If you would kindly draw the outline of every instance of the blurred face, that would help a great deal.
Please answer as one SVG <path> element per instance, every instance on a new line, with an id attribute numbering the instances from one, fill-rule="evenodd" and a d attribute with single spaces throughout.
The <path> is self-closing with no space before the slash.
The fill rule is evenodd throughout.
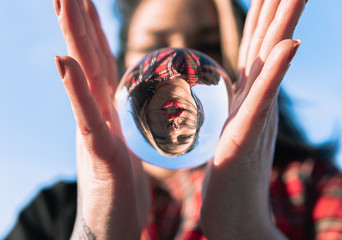
<path id="1" fill-rule="evenodd" d="M 147 120 L 154 140 L 160 149 L 166 153 L 184 153 L 194 143 L 197 126 L 197 113 L 196 104 L 191 94 L 190 87 L 186 81 L 180 78 L 175 78 L 169 81 L 162 82 L 157 85 L 156 90 L 147 108 Z"/>
<path id="2" fill-rule="evenodd" d="M 136 63 L 148 53 L 154 50 L 165 47 L 178 48 L 190 48 L 198 50 L 207 54 L 215 59 L 216 61 L 221 62 L 220 39 L 218 28 L 218 23 L 215 6 L 213 5 L 212 0 L 142 0 L 135 12 L 132 18 L 128 32 L 127 52 L 124 64 L 128 67 Z"/>

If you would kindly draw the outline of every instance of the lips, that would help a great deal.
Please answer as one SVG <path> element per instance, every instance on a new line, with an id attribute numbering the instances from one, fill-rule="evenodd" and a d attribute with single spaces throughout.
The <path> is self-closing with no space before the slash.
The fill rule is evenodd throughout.
<path id="1" fill-rule="evenodd" d="M 173 119 L 177 118 L 183 113 L 184 109 L 183 105 L 179 101 L 175 100 L 167 100 L 162 106 L 162 112 L 167 119 Z"/>

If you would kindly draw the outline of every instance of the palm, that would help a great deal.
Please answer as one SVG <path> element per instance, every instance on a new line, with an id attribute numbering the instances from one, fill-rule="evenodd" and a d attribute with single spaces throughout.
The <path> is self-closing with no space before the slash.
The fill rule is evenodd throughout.
<path id="1" fill-rule="evenodd" d="M 300 17 L 305 5 L 305 0 L 282 1 L 266 0 L 255 0 L 252 4 L 247 17 L 239 54 L 239 80 L 231 85 L 229 115 L 216 150 L 215 156 L 207 173 L 207 184 L 204 188 L 204 199 L 202 211 L 202 219 L 204 226 L 208 225 L 210 229 L 216 229 L 218 233 L 222 223 L 235 225 L 240 220 L 250 220 L 251 226 L 257 226 L 262 222 L 270 222 L 267 217 L 268 201 L 268 181 L 272 163 L 278 123 L 277 97 L 280 84 L 289 66 L 290 61 L 299 42 L 291 40 L 294 29 Z M 255 214 L 251 216 L 246 209 L 255 210 Z M 236 216 L 235 223 L 231 223 Z M 234 235 L 234 228 L 230 232 Z M 214 220 L 220 219 L 221 223 Z"/>
<path id="2" fill-rule="evenodd" d="M 141 163 L 128 150 L 123 138 L 117 113 L 113 105 L 114 95 L 118 80 L 116 63 L 112 55 L 98 17 L 95 7 L 91 1 L 85 1 L 85 6 L 82 0 L 54 0 L 59 23 L 67 45 L 70 57 L 59 58 L 59 62 L 63 63 L 65 68 L 64 85 L 70 100 L 77 124 L 77 169 L 79 192 L 78 198 L 82 205 L 78 205 L 78 217 L 95 226 L 95 230 L 104 231 L 100 228 L 96 229 L 100 222 L 105 220 L 104 224 L 109 224 L 105 219 L 111 219 L 117 228 L 108 228 L 107 234 L 118 234 L 125 230 L 120 228 L 120 224 L 127 226 L 125 221 L 139 232 L 144 226 L 149 210 L 150 195 L 147 178 L 142 169 Z M 118 220 L 115 216 L 127 216 L 117 225 Z M 99 210 L 94 216 L 95 208 Z"/>

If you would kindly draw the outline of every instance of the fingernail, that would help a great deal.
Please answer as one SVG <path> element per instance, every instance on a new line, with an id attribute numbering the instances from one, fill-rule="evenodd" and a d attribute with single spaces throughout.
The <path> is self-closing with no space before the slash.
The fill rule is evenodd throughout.
<path id="1" fill-rule="evenodd" d="M 83 4 L 86 9 L 90 8 L 89 7 L 89 4 L 91 4 L 91 0 L 83 0 Z"/>
<path id="2" fill-rule="evenodd" d="M 309 0 L 305 0 L 305 5 L 308 1 Z"/>
<path id="3" fill-rule="evenodd" d="M 55 56 L 55 61 L 57 68 L 58 71 L 62 79 L 64 79 L 65 73 L 65 66 L 62 60 L 59 56 Z"/>
<path id="4" fill-rule="evenodd" d="M 60 14 L 61 7 L 60 0 L 56 0 L 56 4 L 55 9 L 57 15 L 59 16 Z"/>
<path id="5" fill-rule="evenodd" d="M 288 63 L 290 63 L 296 54 L 299 47 L 301 43 L 301 41 L 299 40 L 294 41 L 296 42 L 293 46 L 293 47 L 289 55 Z"/>

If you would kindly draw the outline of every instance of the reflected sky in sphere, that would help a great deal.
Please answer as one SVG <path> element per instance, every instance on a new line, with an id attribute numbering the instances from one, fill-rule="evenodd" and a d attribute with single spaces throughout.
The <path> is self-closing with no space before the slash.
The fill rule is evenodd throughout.
<path id="1" fill-rule="evenodd" d="M 145 161 L 157 166 L 169 169 L 183 169 L 195 167 L 203 164 L 212 158 L 224 124 L 228 116 L 228 96 L 225 81 L 230 81 L 226 74 L 216 62 L 203 54 L 193 50 L 167 49 L 162 49 L 150 54 L 135 67 L 128 70 L 121 81 L 122 83 L 117 92 L 116 97 L 122 130 L 128 146 L 135 154 Z M 153 84 L 158 89 L 158 84 L 167 84 L 178 78 L 188 81 L 187 86 L 191 86 L 191 93 L 196 96 L 201 103 L 204 113 L 204 121 L 199 130 L 197 142 L 193 150 L 174 156 L 164 153 L 158 148 L 158 144 L 154 144 L 153 138 L 149 139 L 143 132 L 142 127 L 137 127 L 138 123 L 134 118 L 132 114 L 134 110 L 132 97 L 138 92 L 145 98 L 139 98 L 141 106 L 150 105 L 145 103 L 148 93 L 152 94 L 151 100 L 160 90 L 151 90 Z M 139 112 L 136 116 L 144 115 Z M 145 125 L 149 125 L 148 120 Z"/>

